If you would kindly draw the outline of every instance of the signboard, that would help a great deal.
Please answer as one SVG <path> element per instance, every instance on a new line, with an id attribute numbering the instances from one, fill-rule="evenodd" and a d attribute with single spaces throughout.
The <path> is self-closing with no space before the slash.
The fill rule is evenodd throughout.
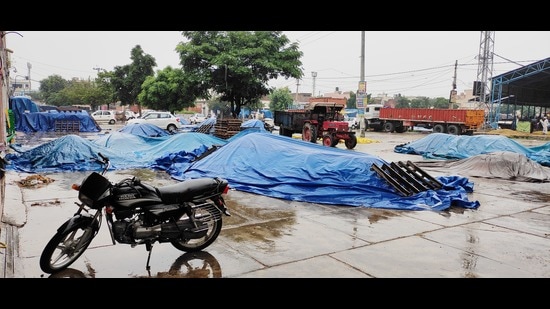
<path id="1" fill-rule="evenodd" d="M 367 102 L 366 89 L 366 85 L 367 87 L 366 81 L 360 81 L 358 85 L 358 89 L 356 97 L 356 108 L 361 109 L 365 107 Z"/>
<path id="2" fill-rule="evenodd" d="M 360 95 L 358 94 L 365 95 L 366 93 L 366 81 L 360 81 L 358 85 L 358 93 L 357 91 L 358 95 Z"/>
<path id="3" fill-rule="evenodd" d="M 365 107 L 364 104 L 364 97 L 359 95 L 359 93 L 356 97 L 356 107 L 357 109 L 361 109 Z"/>
<path id="4" fill-rule="evenodd" d="M 450 95 L 450 97 L 449 102 L 452 103 L 456 103 L 457 95 L 457 91 L 455 90 L 451 90 Z"/>

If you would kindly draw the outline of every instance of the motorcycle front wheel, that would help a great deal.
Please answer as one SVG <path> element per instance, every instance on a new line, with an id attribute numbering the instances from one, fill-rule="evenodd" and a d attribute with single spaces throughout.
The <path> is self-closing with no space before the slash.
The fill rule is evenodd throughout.
<path id="1" fill-rule="evenodd" d="M 88 224 L 82 224 L 80 225 L 75 225 L 69 229 L 55 234 L 45 247 L 40 258 L 40 266 L 42 270 L 47 273 L 54 273 L 65 269 L 80 257 L 88 247 L 95 236 L 96 232 L 92 225 Z"/>
<path id="2" fill-rule="evenodd" d="M 189 252 L 194 252 L 202 250 L 212 244 L 216 240 L 220 233 L 222 228 L 222 222 L 221 213 L 215 206 L 210 204 L 208 207 L 203 207 L 197 208 L 193 211 L 194 215 L 194 221 L 198 223 L 200 227 L 203 231 L 200 233 L 201 237 L 180 239 L 181 240 L 175 240 L 171 242 L 174 247 L 182 251 Z M 188 216 L 183 216 L 180 220 L 186 221 L 190 220 Z"/>

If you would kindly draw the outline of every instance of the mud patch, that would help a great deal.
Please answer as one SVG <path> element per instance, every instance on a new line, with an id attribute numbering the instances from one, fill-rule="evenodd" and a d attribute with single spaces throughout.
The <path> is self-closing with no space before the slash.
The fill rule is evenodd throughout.
<path id="1" fill-rule="evenodd" d="M 282 237 L 285 233 L 284 231 L 296 222 L 295 218 L 284 218 L 284 219 L 252 224 L 224 230 L 223 236 L 228 237 L 237 242 L 243 242 L 258 241 L 265 245 L 273 243 L 274 239 Z"/>
<path id="2" fill-rule="evenodd" d="M 57 199 L 56 199 L 52 201 L 49 201 L 35 202 L 30 205 L 31 207 L 36 206 L 49 206 L 53 205 L 56 206 L 61 204 L 61 201 Z"/>
<path id="3" fill-rule="evenodd" d="M 511 195 L 520 197 L 522 200 L 532 202 L 550 202 L 550 194 L 542 193 L 540 191 L 536 191 L 530 190 L 532 191 L 522 191 L 511 193 Z"/>

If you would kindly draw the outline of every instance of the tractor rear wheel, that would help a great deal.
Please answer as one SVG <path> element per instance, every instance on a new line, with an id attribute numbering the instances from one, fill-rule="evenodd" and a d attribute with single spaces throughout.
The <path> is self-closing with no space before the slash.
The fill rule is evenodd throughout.
<path id="1" fill-rule="evenodd" d="M 316 129 L 311 123 L 305 123 L 302 132 L 302 140 L 307 141 L 314 143 L 316 143 L 317 138 L 317 134 Z"/>

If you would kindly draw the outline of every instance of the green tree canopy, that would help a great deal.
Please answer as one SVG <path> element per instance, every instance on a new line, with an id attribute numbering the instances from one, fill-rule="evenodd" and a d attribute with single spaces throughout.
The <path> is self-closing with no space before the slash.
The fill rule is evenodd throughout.
<path id="1" fill-rule="evenodd" d="M 412 107 L 410 101 L 410 100 L 404 97 L 399 94 L 396 98 L 397 104 L 396 103 L 396 108 L 407 108 Z"/>
<path id="2" fill-rule="evenodd" d="M 91 105 L 93 111 L 98 106 L 105 103 L 106 99 L 106 95 L 95 83 L 88 81 L 78 80 L 74 80 L 76 81 L 71 81 L 70 85 L 59 92 L 60 97 L 64 100 L 63 105 L 78 105 L 87 104 Z"/>
<path id="3" fill-rule="evenodd" d="M 298 43 L 289 43 L 288 38 L 279 31 L 183 31 L 183 35 L 188 41 L 177 44 L 176 50 L 180 55 L 180 63 L 190 83 L 189 90 L 197 97 L 209 99 L 211 95 L 211 90 L 220 95 L 222 101 L 230 102 L 233 118 L 240 113 L 241 106 L 256 102 L 262 97 L 269 94 L 271 90 L 268 86 L 269 80 L 281 77 L 300 79 L 303 75 L 300 58 L 303 54 L 298 48 Z"/>
<path id="4" fill-rule="evenodd" d="M 136 103 L 141 110 L 140 102 L 138 100 L 138 96 L 141 91 L 141 86 L 148 76 L 154 76 L 154 67 L 156 67 L 156 60 L 150 55 L 144 54 L 144 52 L 140 45 L 136 45 L 131 51 L 131 57 L 132 63 L 127 65 L 120 66 L 116 66 L 110 78 L 110 82 L 115 90 L 116 99 L 120 101 L 121 105 L 130 105 Z"/>
<path id="5" fill-rule="evenodd" d="M 410 107 L 413 108 L 427 108 L 431 107 L 430 101 L 428 97 L 417 97 L 419 98 L 415 98 L 410 101 Z"/>
<path id="6" fill-rule="evenodd" d="M 45 103 L 51 105 L 60 106 L 64 105 L 64 101 L 63 97 L 58 93 L 69 86 L 70 82 L 59 75 L 51 75 L 46 78 L 41 80 L 39 89 L 42 97 Z"/>
<path id="7" fill-rule="evenodd" d="M 175 113 L 175 111 L 181 110 L 189 107 L 193 107 L 196 98 L 186 87 L 187 84 L 186 77 L 181 69 L 174 69 L 168 65 L 165 69 L 158 71 L 156 76 L 148 76 L 142 85 L 142 90 L 138 96 L 138 100 L 141 104 L 153 109 L 162 110 L 166 110 Z"/>
<path id="8" fill-rule="evenodd" d="M 272 93 L 269 95 L 270 103 L 270 109 L 274 111 L 287 109 L 292 106 L 293 102 L 293 98 L 292 97 L 291 92 L 288 87 L 284 87 L 282 88 L 274 89 Z"/>

